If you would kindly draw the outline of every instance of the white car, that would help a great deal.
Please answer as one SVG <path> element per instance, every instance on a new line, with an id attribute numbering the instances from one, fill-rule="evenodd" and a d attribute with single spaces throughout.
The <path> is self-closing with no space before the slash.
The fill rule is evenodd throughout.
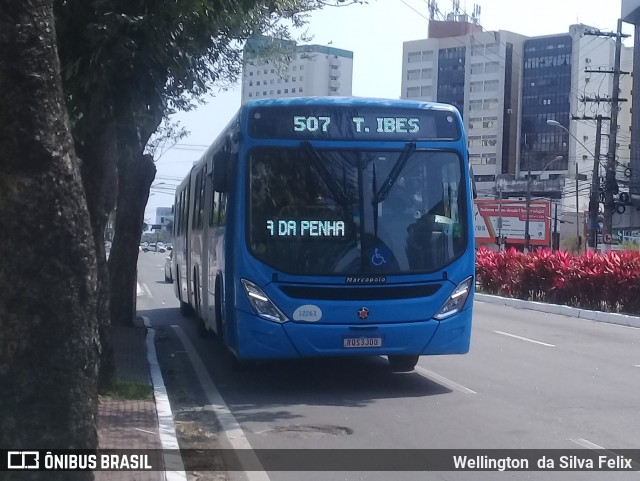
<path id="1" fill-rule="evenodd" d="M 173 252 L 171 251 L 169 255 L 168 257 L 167 255 L 165 262 L 164 271 L 165 281 L 168 282 L 173 282 L 172 273 L 172 256 Z"/>
<path id="2" fill-rule="evenodd" d="M 154 252 L 165 253 L 167 249 L 162 245 L 156 245 L 156 243 L 151 243 L 147 245 L 149 246 L 143 246 L 142 249 L 145 252 L 151 251 Z"/>

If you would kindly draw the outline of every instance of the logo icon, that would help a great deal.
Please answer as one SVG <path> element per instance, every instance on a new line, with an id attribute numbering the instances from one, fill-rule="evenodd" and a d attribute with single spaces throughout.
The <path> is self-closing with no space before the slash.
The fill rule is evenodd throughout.
<path id="1" fill-rule="evenodd" d="M 372 248 L 369 253 L 371 265 L 375 267 L 381 267 L 388 263 L 391 257 L 391 253 L 389 249 L 383 246 Z"/>
<path id="2" fill-rule="evenodd" d="M 358 317 L 363 320 L 368 318 L 369 314 L 369 309 L 365 307 L 363 307 L 358 310 Z"/>
<path id="3" fill-rule="evenodd" d="M 7 469 L 39 469 L 39 451 L 7 451 Z"/>

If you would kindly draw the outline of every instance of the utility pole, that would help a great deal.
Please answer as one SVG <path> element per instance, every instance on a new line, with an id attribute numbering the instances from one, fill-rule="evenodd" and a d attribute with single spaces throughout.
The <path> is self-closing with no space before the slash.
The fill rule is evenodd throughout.
<path id="1" fill-rule="evenodd" d="M 614 67 L 612 92 L 611 113 L 610 131 L 605 180 L 604 222 L 603 223 L 603 237 L 609 237 L 612 233 L 612 229 L 613 215 L 615 210 L 614 193 L 617 189 L 616 176 L 616 153 L 618 124 L 617 126 L 620 85 L 620 64 L 622 41 L 622 20 L 618 19 L 614 63 Z M 608 248 L 607 244 L 604 249 Z"/>
<path id="2" fill-rule="evenodd" d="M 554 210 L 554 231 L 552 235 L 552 250 L 556 251 L 559 250 L 559 245 L 558 222 L 558 205 L 557 200 L 554 204 L 555 209 Z"/>
<path id="3" fill-rule="evenodd" d="M 575 187 L 576 193 L 575 191 L 576 197 L 576 223 L 577 243 L 577 247 L 579 253 L 582 244 L 581 240 L 580 223 L 579 195 L 579 181 L 578 168 L 578 164 L 576 161 L 575 166 Z"/>
<path id="4" fill-rule="evenodd" d="M 620 67 L 620 63 L 622 44 L 622 38 L 629 35 L 622 35 L 622 21 L 620 18 L 617 23 L 617 29 L 615 33 L 606 33 L 598 31 L 589 31 L 584 34 L 589 35 L 615 37 L 616 40 L 614 62 L 614 68 L 610 71 L 584 69 L 587 73 L 609 73 L 613 74 L 612 92 L 611 99 L 611 115 L 609 141 L 608 147 L 605 179 L 603 237 L 609 237 L 612 233 L 613 214 L 615 210 L 615 204 L 614 195 L 617 190 L 616 173 L 616 160 L 617 138 L 618 125 L 617 124 L 619 103 L 626 100 L 619 97 L 620 89 L 620 74 L 629 72 L 621 72 Z M 592 99 L 598 101 L 602 99 Z M 590 204 L 590 214 L 592 208 Z"/>
<path id="5" fill-rule="evenodd" d="M 499 198 L 499 206 L 498 229 L 498 237 L 497 242 L 499 251 L 503 251 L 502 226 L 503 222 L 502 213 L 502 186 L 500 185 L 498 186 Z"/>
<path id="6" fill-rule="evenodd" d="M 524 245 L 524 252 L 528 253 L 530 249 L 530 241 L 529 228 L 530 214 L 531 192 L 531 169 L 529 166 L 528 173 L 526 192 L 526 218 L 525 222 Z"/>
<path id="7" fill-rule="evenodd" d="M 596 129 L 595 148 L 591 187 L 589 207 L 589 248 L 593 249 L 597 248 L 598 229 L 599 197 L 599 168 L 601 148 L 602 123 L 603 117 L 599 114 L 596 118 Z"/>

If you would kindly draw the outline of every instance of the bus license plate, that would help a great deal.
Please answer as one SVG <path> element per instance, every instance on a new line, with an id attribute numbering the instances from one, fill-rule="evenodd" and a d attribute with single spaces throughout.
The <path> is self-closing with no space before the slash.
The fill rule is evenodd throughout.
<path id="1" fill-rule="evenodd" d="M 343 348 L 359 348 L 382 347 L 382 337 L 359 337 L 357 338 L 343 338 Z"/>

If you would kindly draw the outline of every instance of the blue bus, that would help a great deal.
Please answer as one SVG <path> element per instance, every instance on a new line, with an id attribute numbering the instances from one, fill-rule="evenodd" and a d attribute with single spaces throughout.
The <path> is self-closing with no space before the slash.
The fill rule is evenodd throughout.
<path id="1" fill-rule="evenodd" d="M 457 109 L 447 105 L 414 101 L 329 97 L 254 100 L 243 106 L 178 187 L 175 200 L 173 272 L 175 292 L 183 312 L 195 311 L 203 330 L 215 332 L 236 360 L 385 355 L 394 371 L 412 371 L 420 355 L 459 354 L 469 352 L 474 282 L 474 234 L 472 220 L 472 180 L 463 125 Z"/>

